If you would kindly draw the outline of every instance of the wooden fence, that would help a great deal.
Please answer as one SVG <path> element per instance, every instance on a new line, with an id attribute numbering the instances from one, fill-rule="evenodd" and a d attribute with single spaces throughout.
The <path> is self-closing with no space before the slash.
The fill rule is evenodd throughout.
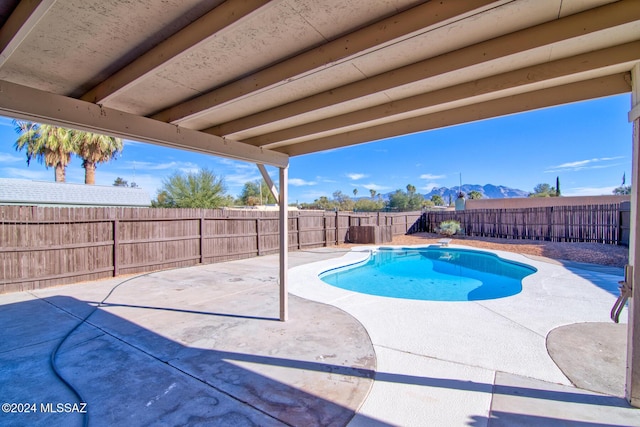
<path id="1" fill-rule="evenodd" d="M 239 210 L 100 208 L 44 208 L 20 206 L 0 206 L 0 257 L 2 264 L 0 275 L 0 293 L 41 288 L 56 285 L 170 268 L 240 259 L 279 252 L 278 212 Z M 364 213 L 308 211 L 290 211 L 288 243 L 290 250 L 329 246 L 348 241 L 348 228 L 353 225 L 390 225 L 394 235 L 405 234 L 420 217 L 421 212 L 399 213 Z"/>
<path id="2" fill-rule="evenodd" d="M 471 236 L 481 236 L 512 239 L 525 239 L 561 242 L 594 242 L 608 244 L 628 244 L 628 233 L 623 232 L 628 226 L 628 207 L 621 209 L 620 204 L 608 204 L 604 205 L 572 206 L 562 206 L 514 209 L 483 209 L 460 211 L 437 211 L 424 213 L 411 229 L 409 233 L 422 231 L 434 233 L 441 222 L 447 220 L 458 220 L 465 234 Z"/>

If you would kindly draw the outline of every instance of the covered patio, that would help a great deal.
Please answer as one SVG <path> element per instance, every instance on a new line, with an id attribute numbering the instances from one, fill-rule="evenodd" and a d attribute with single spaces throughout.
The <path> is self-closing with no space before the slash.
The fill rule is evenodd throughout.
<path id="1" fill-rule="evenodd" d="M 94 426 L 161 424 L 165 425 L 356 426 L 423 425 L 510 426 L 640 426 L 640 415 L 623 398 L 625 326 L 606 321 L 621 271 L 615 268 L 563 265 L 504 252 L 500 256 L 531 264 L 539 270 L 534 277 L 525 279 L 523 293 L 509 298 L 472 302 L 412 301 L 347 292 L 320 282 L 317 273 L 333 265 L 349 263 L 369 255 L 363 246 L 352 251 L 322 249 L 291 253 L 290 320 L 281 323 L 275 315 L 278 306 L 277 255 L 152 273 L 0 296 L 0 319 L 5 327 L 0 334 L 0 350 L 2 394 L 20 403 L 34 403 L 37 411 L 0 414 L 2 424 L 39 426 L 88 424 Z M 86 420 L 80 412 L 57 412 L 58 404 L 72 404 L 78 399 L 55 377 L 48 364 L 52 350 L 72 330 L 56 355 L 60 371 L 86 401 Z"/>
<path id="2" fill-rule="evenodd" d="M 70 0 L 12 1 L 0 3 L 0 115 L 109 134 L 128 139 L 186 149 L 257 163 L 282 208 L 288 205 L 287 194 L 289 157 L 524 111 L 622 93 L 632 93 L 629 120 L 634 122 L 630 265 L 638 265 L 638 189 L 640 69 L 640 4 L 634 0 L 517 0 L 427 1 L 405 0 L 361 2 L 261 0 L 233 1 L 148 1 L 90 0 L 79 3 Z M 640 293 L 634 293 L 629 313 L 626 399 L 635 406 L 640 405 Z M 287 209 L 280 209 L 280 253 L 278 257 L 278 320 L 289 320 L 288 288 Z M 279 185 L 277 190 L 265 165 L 278 168 Z M 629 286 L 640 277 L 634 268 L 627 279 Z"/>

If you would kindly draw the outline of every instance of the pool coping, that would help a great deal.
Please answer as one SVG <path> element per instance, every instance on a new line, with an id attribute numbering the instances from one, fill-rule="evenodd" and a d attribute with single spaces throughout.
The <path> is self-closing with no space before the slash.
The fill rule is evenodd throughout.
<path id="1" fill-rule="evenodd" d="M 372 251 L 381 247 L 396 248 L 420 248 L 434 245 L 373 245 L 354 248 L 341 257 L 296 267 L 290 270 L 291 279 L 290 294 L 336 306 L 359 320 L 371 337 L 378 361 L 376 380 L 369 396 L 350 425 L 361 425 L 358 415 L 393 425 L 420 425 L 427 418 L 432 425 L 465 425 L 475 419 L 484 421 L 476 425 L 489 425 L 493 403 L 505 401 L 504 395 L 497 398 L 494 392 L 500 381 L 518 383 L 522 379 L 565 388 L 578 391 L 548 355 L 545 339 L 549 332 L 558 327 L 578 322 L 607 322 L 610 309 L 615 300 L 609 284 L 617 285 L 618 276 L 606 272 L 582 269 L 499 250 L 479 250 L 537 268 L 537 272 L 523 279 L 523 292 L 516 295 L 495 300 L 446 302 L 408 300 L 363 294 L 334 287 L 320 280 L 319 274 L 326 270 L 364 261 Z M 618 415 L 628 424 L 628 412 L 634 409 L 621 408 Z M 464 245 L 451 245 L 450 248 L 478 250 Z M 495 330 L 493 334 L 486 332 L 488 324 Z M 409 379 L 403 382 L 394 381 L 399 376 Z M 608 412 L 608 421 L 616 417 Z"/>

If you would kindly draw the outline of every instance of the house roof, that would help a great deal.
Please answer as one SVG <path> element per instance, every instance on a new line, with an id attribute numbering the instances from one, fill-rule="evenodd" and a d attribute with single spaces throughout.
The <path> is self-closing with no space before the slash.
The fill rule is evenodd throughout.
<path id="1" fill-rule="evenodd" d="M 439 1 L 393 0 L 350 1 L 334 0 L 248 0 L 244 1 L 198 0 L 55 0 L 27 1 L 7 0 L 0 5 L 0 114 L 111 134 L 120 137 L 279 166 L 287 166 L 289 157 L 487 118 L 631 91 L 629 72 L 640 60 L 640 3 L 636 0 L 445 0 Z"/>
<path id="2" fill-rule="evenodd" d="M 149 194 L 144 189 L 125 187 L 89 185 L 82 184 L 49 182 L 18 179 L 0 178 L 0 204 L 11 205 L 63 206 L 101 206 L 134 207 L 149 207 L 151 203 Z"/>

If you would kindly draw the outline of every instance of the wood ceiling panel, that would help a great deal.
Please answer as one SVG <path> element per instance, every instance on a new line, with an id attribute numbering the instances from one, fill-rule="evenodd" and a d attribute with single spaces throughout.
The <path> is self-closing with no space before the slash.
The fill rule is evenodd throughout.
<path id="1" fill-rule="evenodd" d="M 640 39 L 640 3 L 636 0 L 438 0 L 374 0 L 367 2 L 345 2 L 341 0 L 232 0 L 226 2 L 198 0 L 56 0 L 30 1 L 13 10 L 0 31 L 0 81 L 19 83 L 27 94 L 40 94 L 42 90 L 65 96 L 78 108 L 100 104 L 98 111 L 120 112 L 132 120 L 136 116 L 149 126 L 149 141 L 170 121 L 174 129 L 203 134 L 198 150 L 206 150 L 206 141 L 241 140 L 237 147 L 245 157 L 260 159 L 258 147 L 274 148 L 288 156 L 362 142 L 369 138 L 411 132 L 501 114 L 622 91 L 620 76 L 633 66 L 636 57 L 624 58 Z M 593 68 L 595 53 L 602 49 L 623 49 Z M 555 66 L 585 55 L 586 63 L 558 71 Z M 524 70 L 538 70 L 540 78 L 521 77 Z M 17 12 L 33 5 L 33 14 Z M 519 108 L 515 100 L 527 101 Z"/>

